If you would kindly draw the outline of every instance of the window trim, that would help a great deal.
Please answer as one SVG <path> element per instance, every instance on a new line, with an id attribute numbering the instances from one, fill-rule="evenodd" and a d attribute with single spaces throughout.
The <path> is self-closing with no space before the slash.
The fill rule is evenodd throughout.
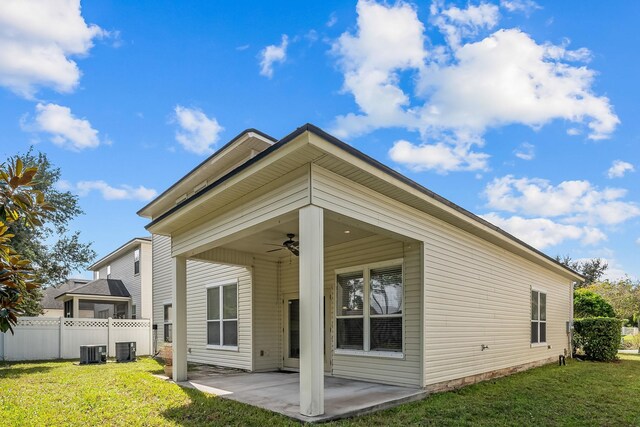
<path id="1" fill-rule="evenodd" d="M 106 279 L 110 279 L 111 277 L 111 265 L 109 265 L 111 264 L 107 265 L 106 274 Z"/>
<path id="2" fill-rule="evenodd" d="M 224 321 L 236 321 L 236 340 L 238 343 L 239 337 L 239 281 L 237 278 L 229 280 L 211 283 L 205 286 L 205 301 L 207 304 L 207 309 L 205 315 L 205 323 L 206 327 L 205 340 L 205 345 L 206 349 L 216 350 L 235 351 L 239 351 L 239 345 L 224 345 L 223 325 Z M 236 315 L 235 319 L 223 319 L 224 300 L 223 295 L 225 290 L 219 291 L 219 313 L 220 317 L 216 320 L 215 319 L 209 320 L 208 307 L 208 290 L 214 288 L 223 288 L 226 286 L 232 286 L 236 285 Z M 209 322 L 216 322 L 216 321 L 220 323 L 220 340 L 222 344 L 208 344 L 208 326 Z"/>
<path id="3" fill-rule="evenodd" d="M 134 276 L 138 276 L 140 273 L 140 250 L 139 248 L 134 250 L 133 254 L 134 258 L 133 267 L 134 265 Z"/>
<path id="4" fill-rule="evenodd" d="M 548 300 L 548 293 L 546 289 L 532 286 L 529 293 L 530 308 L 529 313 L 530 313 L 529 320 L 530 324 L 535 321 L 538 325 L 538 342 L 532 342 L 531 329 L 531 325 L 529 326 L 530 336 L 530 348 L 543 347 L 547 347 L 548 345 L 546 338 L 547 338 L 548 332 L 547 304 Z M 538 320 L 532 319 L 532 306 L 531 297 L 533 292 L 538 292 Z M 545 320 L 543 321 L 540 320 L 540 294 L 545 294 Z M 540 341 L 540 326 L 541 322 L 545 324 L 545 341 Z"/>
<path id="5" fill-rule="evenodd" d="M 163 309 L 163 342 L 167 343 L 171 343 L 173 342 L 172 337 L 173 339 L 173 330 L 172 333 L 171 341 L 167 341 L 167 337 L 165 332 L 166 330 L 166 326 L 168 325 L 172 325 L 174 321 L 170 320 L 168 322 L 165 314 L 166 312 L 166 306 L 170 306 L 172 310 L 172 302 L 166 302 L 162 305 Z"/>
<path id="6" fill-rule="evenodd" d="M 333 335 L 333 344 L 334 354 L 338 355 L 401 359 L 405 359 L 406 329 L 406 316 L 405 305 L 406 287 L 404 258 L 398 258 L 389 260 L 347 267 L 334 270 L 334 284 L 332 292 L 334 292 L 335 296 L 332 306 L 333 314 L 333 325 L 335 333 Z M 369 299 L 370 291 L 370 270 L 394 266 L 400 266 L 402 273 L 402 292 L 401 315 L 370 315 L 370 303 Z M 339 316 L 337 310 L 337 303 L 338 275 L 346 273 L 352 273 L 362 271 L 364 284 L 363 289 L 363 315 L 355 315 Z M 370 350 L 370 322 L 372 318 L 385 318 L 401 317 L 402 321 L 402 347 L 400 351 L 390 351 Z M 349 349 L 341 349 L 337 347 L 337 337 L 338 319 L 342 319 L 346 318 L 363 318 L 363 350 Z"/>

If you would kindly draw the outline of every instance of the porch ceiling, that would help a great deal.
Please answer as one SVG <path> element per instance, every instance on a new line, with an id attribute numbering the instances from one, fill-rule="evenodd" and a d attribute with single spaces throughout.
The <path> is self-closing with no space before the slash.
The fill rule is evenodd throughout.
<path id="1" fill-rule="evenodd" d="M 223 248 L 248 253 L 257 254 L 276 259 L 291 257 L 290 252 L 284 248 L 275 251 L 287 238 L 288 233 L 295 234 L 294 240 L 299 240 L 299 231 L 298 218 L 284 221 L 268 229 L 259 231 L 249 236 L 238 239 L 221 246 Z M 369 237 L 378 234 L 383 234 L 399 240 L 407 240 L 407 238 L 360 222 L 329 211 L 325 211 L 324 236 L 324 247 L 329 247 Z"/>

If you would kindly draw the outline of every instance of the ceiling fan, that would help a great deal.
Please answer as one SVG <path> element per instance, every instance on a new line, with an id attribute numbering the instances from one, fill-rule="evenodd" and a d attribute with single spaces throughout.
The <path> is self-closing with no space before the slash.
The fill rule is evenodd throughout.
<path id="1" fill-rule="evenodd" d="M 266 251 L 267 252 L 274 252 L 286 249 L 296 256 L 299 256 L 299 242 L 292 239 L 296 236 L 292 233 L 288 233 L 287 236 L 288 240 L 285 241 L 280 245 L 268 243 L 264 243 L 267 245 L 273 246 L 277 246 L 279 248 Z"/>

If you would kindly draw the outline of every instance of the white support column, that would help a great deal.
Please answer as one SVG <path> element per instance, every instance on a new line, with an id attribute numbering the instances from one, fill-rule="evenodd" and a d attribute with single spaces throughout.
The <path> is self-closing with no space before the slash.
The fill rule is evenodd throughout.
<path id="1" fill-rule="evenodd" d="M 324 353 L 323 349 L 324 339 L 323 329 L 324 259 L 323 222 L 323 209 L 316 206 L 310 205 L 299 210 L 299 268 L 300 352 L 300 414 L 308 416 L 316 416 L 324 414 Z"/>
<path id="2" fill-rule="evenodd" d="M 73 318 L 80 318 L 79 301 L 80 300 L 76 297 L 73 297 Z"/>
<path id="3" fill-rule="evenodd" d="M 187 380 L 187 317 L 186 313 L 187 309 L 186 300 L 186 258 L 182 257 L 172 257 L 173 280 L 172 287 L 172 305 L 174 318 L 172 323 L 173 335 L 172 339 L 173 363 L 173 381 L 183 381 Z"/>

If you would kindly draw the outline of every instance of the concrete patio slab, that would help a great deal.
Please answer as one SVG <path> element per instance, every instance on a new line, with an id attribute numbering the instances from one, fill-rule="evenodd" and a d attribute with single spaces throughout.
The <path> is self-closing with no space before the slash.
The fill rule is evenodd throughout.
<path id="1" fill-rule="evenodd" d="M 421 399 L 428 393 L 418 388 L 399 387 L 325 376 L 325 414 L 313 418 L 299 414 L 299 374 L 282 372 L 256 373 L 212 373 L 211 372 L 189 372 L 189 381 L 177 383 L 180 385 L 191 388 L 279 413 L 300 421 L 309 422 L 321 422 L 350 417 L 392 407 L 402 403 Z"/>

